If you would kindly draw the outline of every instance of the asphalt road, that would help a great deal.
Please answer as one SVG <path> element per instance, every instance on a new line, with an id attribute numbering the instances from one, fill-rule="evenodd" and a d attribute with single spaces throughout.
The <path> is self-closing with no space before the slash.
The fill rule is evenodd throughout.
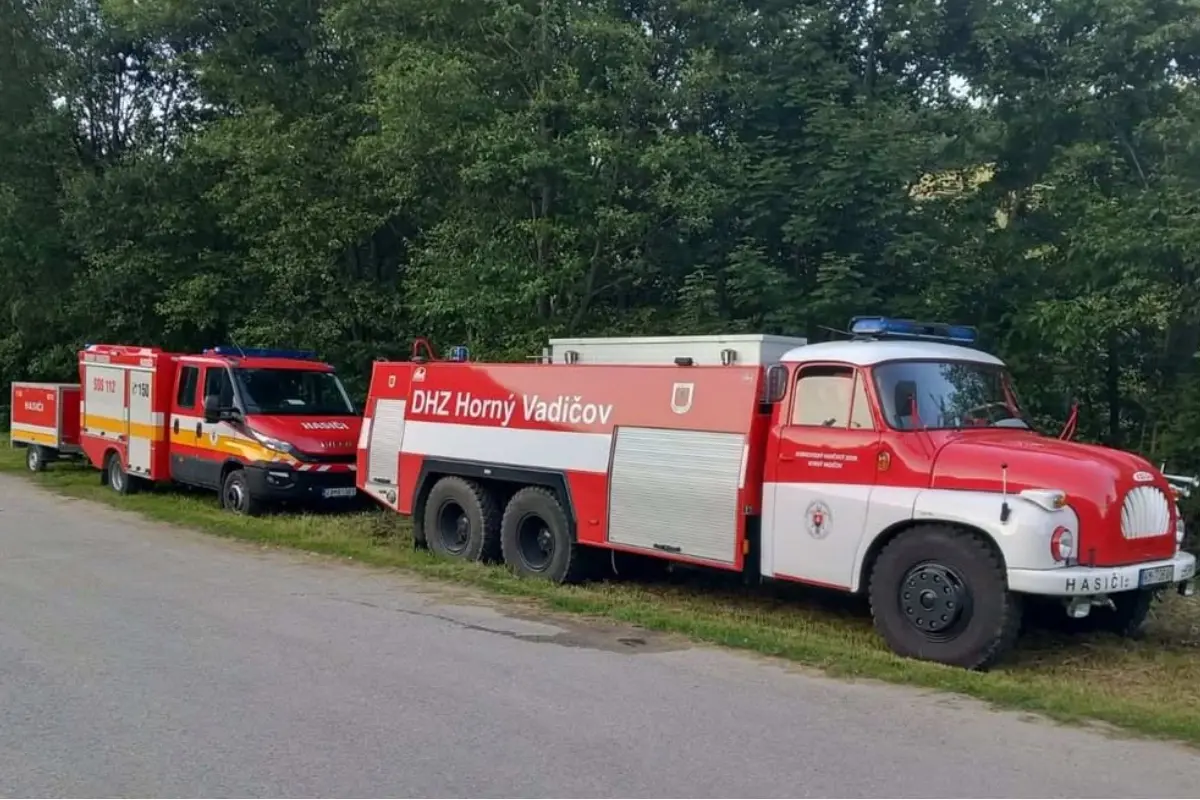
<path id="1" fill-rule="evenodd" d="M 537 618 L 479 600 L 466 592 L 297 554 L 270 552 L 155 525 L 104 507 L 51 496 L 18 479 L 0 476 L 0 794 L 7 796 L 122 796 L 803 797 L 807 796 L 1030 797 L 1195 797 L 1200 795 L 1200 755 L 1167 744 L 1124 741 L 984 710 L 974 703 L 879 685 L 850 685 L 636 631 Z"/>

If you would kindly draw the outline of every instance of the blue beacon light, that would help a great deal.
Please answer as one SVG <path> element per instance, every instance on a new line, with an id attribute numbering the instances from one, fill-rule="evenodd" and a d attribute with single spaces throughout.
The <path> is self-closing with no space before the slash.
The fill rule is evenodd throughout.
<path id="1" fill-rule="evenodd" d="M 857 336 L 908 338 L 950 342 L 967 345 L 975 343 L 977 339 L 977 330 L 972 326 L 922 322 L 878 316 L 876 317 L 856 317 L 851 320 L 850 332 Z"/>
<path id="2" fill-rule="evenodd" d="M 304 360 L 317 360 L 316 352 L 307 351 L 267 348 L 243 348 L 235 346 L 223 346 L 212 347 L 205 352 L 216 355 L 249 358 L 270 358 Z"/>

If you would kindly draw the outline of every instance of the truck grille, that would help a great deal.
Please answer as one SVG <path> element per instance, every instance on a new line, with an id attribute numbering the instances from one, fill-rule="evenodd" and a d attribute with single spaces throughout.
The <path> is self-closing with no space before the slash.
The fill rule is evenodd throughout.
<path id="1" fill-rule="evenodd" d="M 1154 486 L 1137 486 L 1127 494 L 1122 507 L 1121 520 L 1122 535 L 1127 539 L 1137 539 L 1161 536 L 1172 533 L 1170 502 L 1164 492 Z"/>
<path id="2" fill-rule="evenodd" d="M 355 453 L 345 454 L 325 454 L 303 453 L 301 460 L 311 463 L 326 464 L 341 464 L 354 463 L 357 457 Z"/>

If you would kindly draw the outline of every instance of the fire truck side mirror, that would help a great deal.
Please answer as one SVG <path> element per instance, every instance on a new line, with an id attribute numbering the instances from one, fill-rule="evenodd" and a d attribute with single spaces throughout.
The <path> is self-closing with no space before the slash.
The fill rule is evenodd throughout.
<path id="1" fill-rule="evenodd" d="M 203 401 L 203 411 L 204 421 L 211 424 L 220 421 L 220 398 L 216 395 L 205 395 Z"/>
<path id="2" fill-rule="evenodd" d="M 786 393 L 788 374 L 788 368 L 780 364 L 774 364 L 767 368 L 765 394 L 765 402 L 769 404 L 777 403 L 783 399 Z"/>

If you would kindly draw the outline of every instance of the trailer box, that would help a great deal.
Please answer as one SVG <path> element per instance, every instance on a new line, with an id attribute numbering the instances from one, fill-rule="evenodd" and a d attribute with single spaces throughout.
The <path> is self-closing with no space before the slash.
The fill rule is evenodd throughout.
<path id="1" fill-rule="evenodd" d="M 80 384 L 74 383 L 13 382 L 11 390 L 11 421 L 10 446 L 26 448 L 26 461 L 30 471 L 42 471 L 47 464 L 65 457 L 74 457 L 80 454 Z"/>

